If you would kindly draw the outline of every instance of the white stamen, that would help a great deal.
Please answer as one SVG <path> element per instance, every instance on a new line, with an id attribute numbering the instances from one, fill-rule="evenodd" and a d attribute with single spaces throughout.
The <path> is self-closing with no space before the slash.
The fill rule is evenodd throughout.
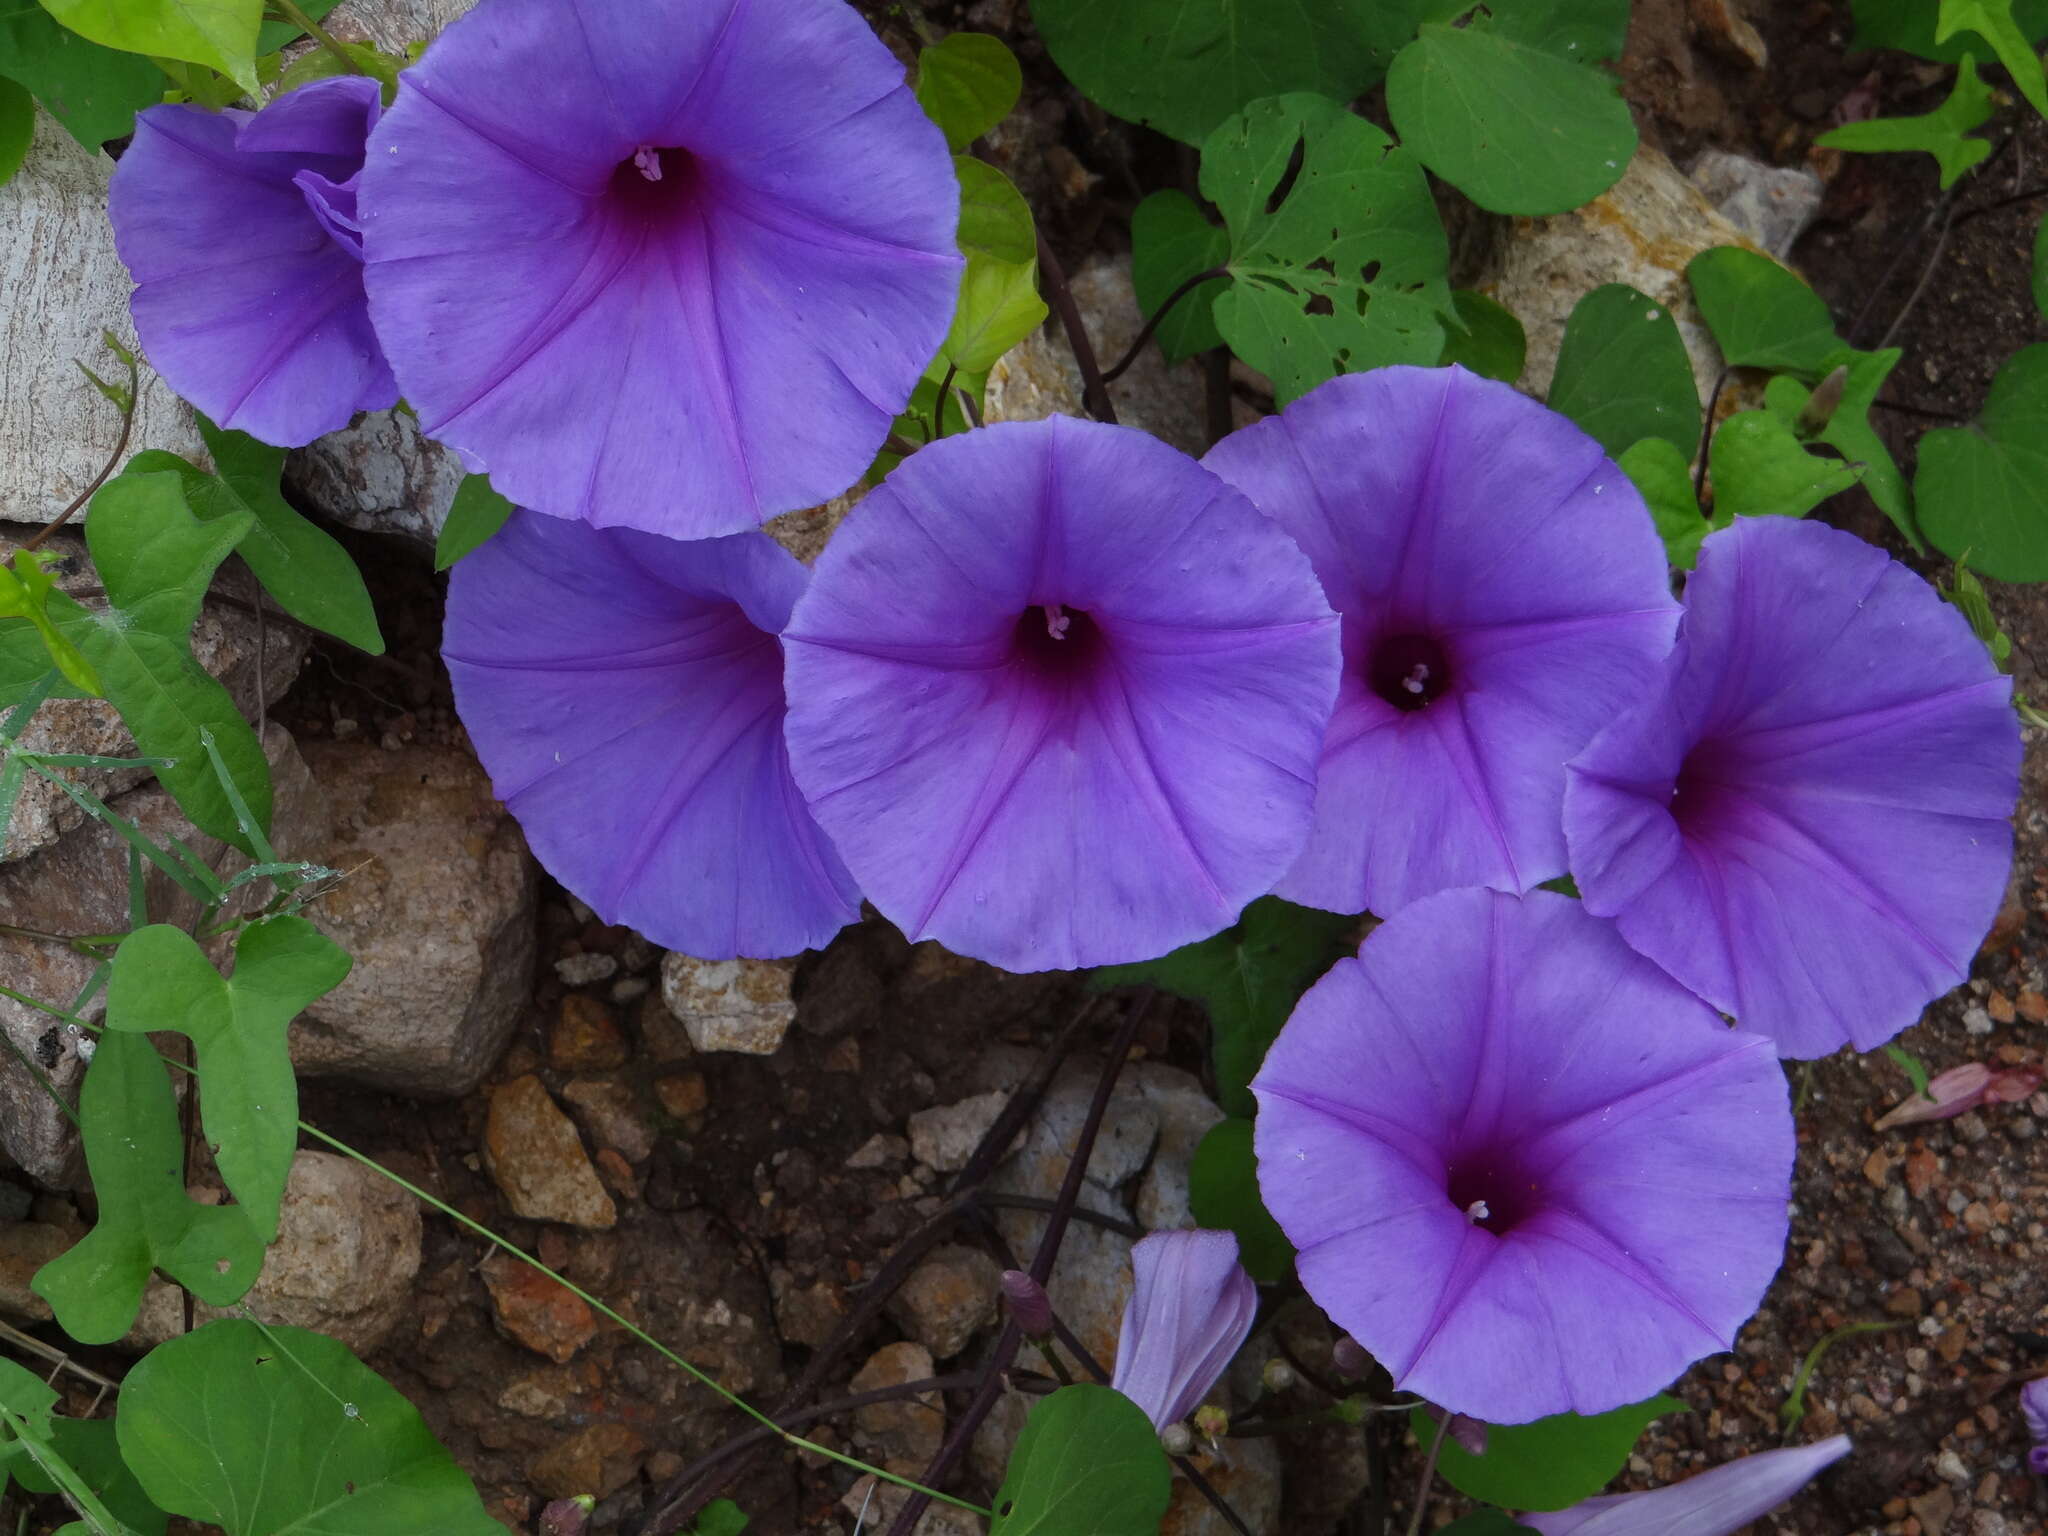
<path id="1" fill-rule="evenodd" d="M 641 146 L 634 155 L 634 164 L 644 178 L 652 182 L 659 182 L 664 178 L 659 149 L 649 146 Z"/>
<path id="2" fill-rule="evenodd" d="M 1402 688 L 1412 694 L 1419 695 L 1425 691 L 1431 671 L 1427 664 L 1418 662 L 1401 682 Z"/>
<path id="3" fill-rule="evenodd" d="M 1063 640 L 1066 636 L 1071 623 L 1071 617 L 1064 613 L 1062 606 L 1057 604 L 1051 604 L 1044 607 L 1049 637 L 1056 640 Z"/>
<path id="4" fill-rule="evenodd" d="M 1490 1219 L 1491 1213 L 1485 1200 L 1474 1200 L 1465 1210 L 1469 1222 L 1476 1224 L 1482 1223 Z"/>

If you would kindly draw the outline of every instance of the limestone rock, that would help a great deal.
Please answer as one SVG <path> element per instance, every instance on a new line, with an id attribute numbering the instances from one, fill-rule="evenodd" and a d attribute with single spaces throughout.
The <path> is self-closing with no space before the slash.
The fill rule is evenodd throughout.
<path id="1" fill-rule="evenodd" d="M 21 1058 L 34 1060 L 52 1087 L 72 1100 L 84 1070 L 79 1031 L 13 1000 L 0 996 L 0 1028 L 14 1049 L 0 1050 L 0 1147 L 37 1181 L 58 1188 L 73 1186 L 84 1174 L 75 1128 Z M 31 857 L 0 865 L 0 922 L 53 934 L 123 932 L 129 923 L 126 845 L 114 830 L 95 819 L 75 827 Z M 326 808 L 289 735 L 273 723 L 263 737 L 274 788 L 273 839 L 281 853 L 295 855 L 320 839 Z M 67 1004 L 82 992 L 97 963 L 65 946 L 0 934 L 0 972 L 11 989 L 45 1001 Z M 248 859 L 192 828 L 166 791 L 153 781 L 112 798 L 110 807 L 160 842 L 175 836 L 224 877 L 247 865 Z M 198 906 L 152 867 L 145 885 L 151 915 L 158 921 L 190 923 Z M 262 887 L 250 886 L 229 910 L 242 910 Z M 225 957 L 225 942 L 213 945 L 216 961 Z M 96 1017 L 101 997 L 87 1013 Z"/>
<path id="2" fill-rule="evenodd" d="M 114 162 L 104 154 L 85 150 L 38 105 L 31 148 L 18 174 L 0 192 L 0 291 L 8 296 L 0 317 L 0 353 L 8 362 L 0 374 L 0 522 L 44 523 L 84 490 L 105 464 L 119 437 L 119 415 L 74 366 L 81 361 L 104 377 L 119 378 L 121 366 L 102 348 L 101 331 L 111 330 L 132 348 L 137 345 L 127 306 L 133 285 L 115 249 L 105 201 Z M 189 414 L 167 385 L 145 366 L 141 371 L 135 422 L 127 450 L 162 449 L 195 455 L 204 451 Z"/>
<path id="3" fill-rule="evenodd" d="M 994 1090 L 948 1105 L 935 1106 L 912 1114 L 907 1122 L 911 1150 L 919 1162 L 940 1172 L 953 1173 L 964 1168 L 978 1145 L 995 1122 L 1010 1095 L 1002 1090 Z"/>
<path id="4" fill-rule="evenodd" d="M 423 558 L 431 554 L 465 472 L 454 452 L 423 436 L 416 419 L 407 412 L 392 410 L 367 413 L 356 424 L 320 438 L 288 456 L 286 481 L 302 501 L 336 522 L 362 531 L 395 535 L 416 546 Z"/>
<path id="5" fill-rule="evenodd" d="M 1519 387 L 1540 397 L 1547 392 L 1568 317 L 1580 297 L 1604 283 L 1628 283 L 1670 311 L 1684 340 L 1703 401 L 1721 368 L 1721 358 L 1694 304 L 1683 272 L 1688 261 L 1702 251 L 1722 244 L 1758 248 L 1658 151 L 1644 144 L 1615 186 L 1582 208 L 1548 218 L 1487 219 L 1460 233 L 1461 239 L 1460 278 L 1514 311 L 1528 334 L 1528 355 Z"/>
<path id="6" fill-rule="evenodd" d="M 1776 167 L 1713 147 L 1700 153 L 1687 174 L 1717 210 L 1772 255 L 1783 260 L 1820 212 L 1827 188 L 1818 174 L 1805 167 Z"/>
<path id="7" fill-rule="evenodd" d="M 567 1083 L 560 1092 L 571 1113 L 596 1145 L 616 1151 L 630 1163 L 644 1162 L 654 1151 L 655 1139 L 642 1114 L 636 1094 L 628 1084 L 613 1078 L 580 1078 Z"/>
<path id="8" fill-rule="evenodd" d="M 861 1532 L 879 1532 L 889 1530 L 910 1496 L 909 1489 L 882 1482 L 870 1473 L 857 1479 L 840 1500 L 840 1507 L 859 1522 Z M 912 1536 L 985 1536 L 989 1526 L 983 1518 L 967 1510 L 933 1500 L 914 1527 Z"/>
<path id="9" fill-rule="evenodd" d="M 574 1432 L 535 1459 L 528 1469 L 535 1490 L 550 1499 L 568 1499 L 587 1494 L 603 1500 L 634 1479 L 647 1446 L 641 1436 L 627 1425 L 602 1421 Z"/>
<path id="10" fill-rule="evenodd" d="M 484 771 L 465 751 L 421 746 L 387 752 L 366 740 L 315 744 L 306 757 L 334 810 L 334 833 L 315 857 L 347 876 L 308 911 L 314 922 L 355 957 L 349 978 L 310 1008 L 293 1030 L 293 1062 L 304 1075 L 337 1075 L 395 1092 L 425 1097 L 456 1096 L 472 1090 L 490 1068 L 526 1005 L 535 958 L 536 871 L 519 829 L 492 796 Z"/>
<path id="11" fill-rule="evenodd" d="M 1225 1117 L 1222 1109 L 1205 1093 L 1194 1075 L 1162 1063 L 1149 1061 L 1127 1065 L 1124 1079 L 1143 1096 L 1156 1114 L 1159 1129 L 1156 1146 L 1137 1193 L 1134 1210 L 1140 1224 L 1150 1230 L 1177 1229 L 1196 1225 L 1188 1200 L 1188 1170 L 1193 1153 L 1207 1132 Z"/>
<path id="12" fill-rule="evenodd" d="M 683 1024 L 696 1052 L 726 1051 L 761 1056 L 775 1053 L 796 1015 L 791 993 L 793 962 L 744 959 L 709 961 L 671 951 L 663 960 L 661 972 L 662 998 L 671 1013 Z"/>
<path id="13" fill-rule="evenodd" d="M 388 52 L 399 53 L 412 45 L 431 42 L 446 26 L 473 8 L 477 0 L 345 0 L 325 17 L 325 25 L 335 36 L 349 41 L 370 42 Z"/>
<path id="14" fill-rule="evenodd" d="M 911 1273 L 887 1304 L 890 1316 L 936 1360 L 947 1360 L 960 1353 L 978 1330 L 996 1317 L 1000 1272 L 994 1260 L 981 1250 L 948 1244 L 934 1250 Z"/>
<path id="15" fill-rule="evenodd" d="M 942 1398 L 934 1392 L 896 1401 L 868 1405 L 854 1411 L 854 1439 L 869 1448 L 887 1470 L 915 1477 L 938 1451 L 945 1432 L 945 1416 Z M 933 1356 L 922 1344 L 906 1341 L 887 1345 L 873 1355 L 847 1385 L 850 1396 L 927 1379 L 934 1374 Z"/>
<path id="16" fill-rule="evenodd" d="M 496 1086 L 491 1093 L 483 1147 L 484 1163 L 515 1214 L 527 1219 L 557 1222 L 590 1229 L 607 1229 L 616 1224 L 616 1209 L 597 1177 L 573 1125 L 554 1102 L 539 1078 L 530 1074 Z"/>

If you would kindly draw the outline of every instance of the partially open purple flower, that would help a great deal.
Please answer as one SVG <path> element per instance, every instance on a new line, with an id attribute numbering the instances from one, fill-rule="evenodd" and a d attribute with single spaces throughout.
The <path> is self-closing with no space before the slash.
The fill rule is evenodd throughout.
<path id="1" fill-rule="evenodd" d="M 1134 1287 L 1123 1316 L 1111 1386 L 1137 1404 L 1160 1432 L 1185 1419 L 1199 1406 L 1250 1333 L 1257 1308 L 1256 1286 L 1239 1263 L 1237 1237 L 1223 1231 L 1181 1230 L 1152 1233 L 1132 1248 Z"/>
<path id="2" fill-rule="evenodd" d="M 799 783 L 869 898 L 906 932 L 1017 972 L 1149 959 L 1225 927 L 1287 869 L 1309 827 L 1314 763 L 1336 684 L 1338 627 L 1301 552 L 1239 494 L 1168 445 L 1134 430 L 1058 418 L 986 428 L 935 443 L 905 461 L 835 534 L 787 630 L 790 758 Z"/>
<path id="3" fill-rule="evenodd" d="M 1337 704 L 1320 762 L 1314 832 L 1277 894 L 1321 909 L 1388 913 L 1438 890 L 1473 885 L 1525 891 L 1566 869 L 1559 819 L 1566 761 L 1649 682 L 1677 623 L 1660 541 L 1632 483 L 1575 424 L 1506 386 L 1454 369 L 1391 367 L 1330 380 L 1280 413 L 1227 437 L 1203 461 L 1284 526 L 1308 555 L 1343 622 L 1345 665 Z"/>
<path id="4" fill-rule="evenodd" d="M 346 425 L 357 411 L 391 407 L 399 394 L 367 314 L 355 200 L 367 134 L 381 113 L 379 86 L 367 77 L 352 76 L 312 81 L 253 113 L 170 105 L 144 109 L 110 182 L 109 210 L 118 252 L 138 285 L 131 304 L 138 335 L 151 363 L 175 390 L 220 425 L 276 445 L 297 446 Z"/>
<path id="5" fill-rule="evenodd" d="M 865 470 L 947 331 L 959 282 L 958 190 L 942 133 L 922 113 L 895 58 L 844 0 L 488 0 L 450 26 L 404 78 L 404 90 L 374 136 L 362 199 L 371 308 L 400 380 L 426 431 L 452 446 L 516 502 L 553 515 L 692 538 L 729 533 L 838 494 Z"/>
<path id="6" fill-rule="evenodd" d="M 2041 1377 L 2028 1382 L 2021 1392 L 2021 1403 L 2024 1420 L 2033 1443 L 2028 1452 L 2028 1468 L 2037 1476 L 2048 1477 L 2048 1377 Z"/>
<path id="7" fill-rule="evenodd" d="M 1676 1484 L 1652 1490 L 1594 1497 L 1561 1511 L 1520 1515 L 1519 1523 L 1546 1536 L 1732 1536 L 1795 1495 L 1820 1472 L 1850 1452 L 1851 1440 L 1840 1435 L 1809 1445 L 1762 1452 L 1720 1465 Z"/>
<path id="8" fill-rule="evenodd" d="M 1260 1104 L 1255 1141 L 1263 1200 L 1298 1250 L 1297 1273 L 1312 1297 L 1391 1372 L 1397 1385 L 1451 1411 L 1506 1425 L 1565 1411 L 1595 1414 L 1649 1397 L 1700 1356 L 1728 1349 L 1781 1261 L 1794 1142 L 1788 1091 L 1768 1039 L 1725 1029 L 1715 1014 L 1568 898 L 1537 892 L 1522 898 L 1470 888 L 1424 899 L 1387 921 L 1303 997 L 1252 1085 Z"/>
<path id="9" fill-rule="evenodd" d="M 607 921 L 627 924 L 666 947 L 707 958 L 783 956 L 823 943 L 858 914 L 858 892 L 790 780 L 783 740 L 782 658 L 777 636 L 807 578 L 803 567 L 763 533 L 684 543 L 626 530 L 605 531 L 521 512 L 451 574 L 443 647 L 459 711 L 492 781 L 547 870 Z"/>
<path id="10" fill-rule="evenodd" d="M 1705 999 L 1798 1058 L 1874 1048 L 1913 1022 L 1926 1002 L 1960 982 L 1999 905 L 2010 861 L 2021 742 L 2008 685 L 1964 619 L 1917 576 L 1858 538 L 1816 523 L 1760 517 L 1708 537 L 1688 584 L 1681 636 L 1658 686 L 1574 760 L 1564 816 L 1572 869 L 1592 913 L 1613 918 L 1627 941 Z"/>

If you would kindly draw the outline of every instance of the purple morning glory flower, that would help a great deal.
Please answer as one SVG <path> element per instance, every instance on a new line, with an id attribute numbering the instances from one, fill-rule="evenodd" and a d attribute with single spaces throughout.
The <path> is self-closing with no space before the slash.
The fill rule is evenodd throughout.
<path id="1" fill-rule="evenodd" d="M 552 515 L 691 538 L 730 533 L 840 493 L 866 469 L 948 329 L 962 266 L 955 239 L 959 192 L 942 133 L 922 113 L 894 56 L 844 0 L 483 0 L 405 73 L 400 97 L 374 134 L 362 202 L 371 311 L 423 429 L 452 446 L 515 502 Z"/>
<path id="2" fill-rule="evenodd" d="M 1762 1452 L 1720 1465 L 1676 1484 L 1651 1490 L 1592 1498 L 1559 1512 L 1523 1514 L 1518 1522 L 1545 1536 L 1732 1536 L 1796 1494 L 1820 1472 L 1849 1453 L 1851 1440 L 1839 1435 L 1813 1444 Z"/>
<path id="3" fill-rule="evenodd" d="M 1257 1308 L 1256 1287 L 1239 1263 L 1237 1237 L 1224 1231 L 1182 1230 L 1154 1232 L 1132 1247 L 1134 1286 L 1123 1316 L 1111 1386 L 1137 1404 L 1160 1432 L 1186 1419 L 1200 1405 L 1250 1333 Z"/>
<path id="4" fill-rule="evenodd" d="M 2037 1476 L 2048 1477 L 2048 1377 L 2041 1377 L 2027 1383 L 2021 1393 L 2022 1412 L 2030 1436 L 2034 1443 L 2028 1451 L 2028 1468 Z"/>
<path id="5" fill-rule="evenodd" d="M 1308 1293 L 1391 1372 L 1397 1385 L 1451 1411 L 1506 1425 L 1566 1411 L 1595 1414 L 1651 1396 L 1697 1358 L 1728 1349 L 1780 1263 L 1795 1139 L 1786 1084 L 1768 1039 L 1726 1029 L 1712 1011 L 1567 897 L 1465 889 L 1426 898 L 1392 917 L 1303 996 L 1256 1078 L 1258 1175 L 1265 1203 L 1298 1250 L 1297 1272 Z"/>
<path id="6" fill-rule="evenodd" d="M 659 944 L 704 958 L 783 956 L 824 943 L 858 912 L 859 893 L 790 780 L 783 738 L 782 658 L 777 636 L 808 577 L 803 566 L 763 533 L 684 543 L 627 530 L 599 530 L 522 511 L 451 573 L 443 646 L 460 714 L 483 764 L 545 868 L 607 921 L 629 925 Z"/>
<path id="7" fill-rule="evenodd" d="M 1566 761 L 1650 682 L 1677 623 L 1661 543 L 1632 483 L 1575 424 L 1504 385 L 1454 369 L 1390 367 L 1332 379 L 1281 412 L 1227 437 L 1203 460 L 1283 526 L 1307 553 L 1343 623 L 1345 668 L 1319 770 L 1314 832 L 1277 894 L 1320 909 L 1388 913 L 1441 889 L 1478 885 L 1522 892 L 1566 870 L 1559 816 Z"/>
<path id="8" fill-rule="evenodd" d="M 1688 586 L 1681 636 L 1659 685 L 1573 762 L 1564 818 L 1573 871 L 1591 912 L 1614 919 L 1624 939 L 1706 1000 L 1800 1059 L 1876 1047 L 1914 1021 L 1925 1003 L 1960 982 L 2000 903 L 2009 866 L 2021 744 L 2008 685 L 1962 617 L 1917 576 L 1858 538 L 1816 523 L 1762 517 L 1709 536 Z"/>
<path id="9" fill-rule="evenodd" d="M 1313 767 L 1337 681 L 1338 627 L 1301 552 L 1242 496 L 1178 451 L 1136 430 L 1058 418 L 984 428 L 922 448 L 873 491 L 835 535 L 786 631 L 790 757 L 799 784 L 871 901 L 906 932 L 1017 972 L 1148 959 L 1225 927 L 1289 867 L 1310 825 Z"/>
<path id="10" fill-rule="evenodd" d="M 151 363 L 175 390 L 220 425 L 280 446 L 299 446 L 348 424 L 355 412 L 393 406 L 399 392 L 371 326 L 364 294 L 361 240 L 354 209 L 366 138 L 382 110 L 377 82 L 355 76 L 314 81 L 253 112 L 168 105 L 144 109 L 112 177 L 108 204 L 117 250 L 137 284 L 132 303 L 137 332 Z"/>

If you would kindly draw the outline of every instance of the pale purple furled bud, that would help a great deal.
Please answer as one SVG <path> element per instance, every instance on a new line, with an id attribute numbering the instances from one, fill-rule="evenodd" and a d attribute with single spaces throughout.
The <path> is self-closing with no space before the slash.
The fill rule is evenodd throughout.
<path id="1" fill-rule="evenodd" d="M 1677 1484 L 1647 1491 L 1595 1497 L 1561 1511 L 1520 1515 L 1519 1523 L 1545 1536 L 1730 1536 L 1793 1496 L 1819 1472 L 1849 1452 L 1852 1443 L 1844 1435 L 1810 1445 L 1758 1453 L 1723 1464 Z"/>
<path id="2" fill-rule="evenodd" d="M 1254 1283 L 1238 1262 L 1237 1238 L 1229 1232 L 1191 1230 L 1153 1233 L 1132 1248 L 1134 1287 L 1123 1318 L 1111 1387 L 1133 1400 L 1160 1430 L 1189 1416 L 1216 1382 L 1250 1332 L 1258 1303 Z"/>
<path id="3" fill-rule="evenodd" d="M 1025 1271 L 1012 1269 L 1003 1271 L 999 1281 L 999 1287 L 1011 1317 L 1026 1336 L 1033 1339 L 1043 1339 L 1053 1332 L 1053 1313 L 1049 1299 L 1043 1287 Z"/>
<path id="4" fill-rule="evenodd" d="M 1447 1430 L 1448 1438 L 1471 1456 L 1484 1456 L 1488 1444 L 1488 1426 L 1483 1422 L 1463 1414 L 1451 1414 Z M 1433 1404 L 1426 1404 L 1425 1411 L 1432 1422 L 1444 1423 L 1444 1411 Z"/>
<path id="5" fill-rule="evenodd" d="M 1926 1095 L 1915 1093 L 1881 1117 L 1874 1128 L 1881 1131 L 1901 1125 L 1954 1118 L 1982 1104 L 2015 1102 L 2026 1098 L 2042 1085 L 2043 1072 L 2031 1068 L 1995 1069 L 1980 1063 L 1970 1063 L 1944 1071 L 1930 1079 Z"/>
<path id="6" fill-rule="evenodd" d="M 2048 1477 L 2048 1377 L 2041 1377 L 2027 1383 L 2020 1394 L 2022 1411 L 2030 1435 L 2035 1442 L 2028 1452 L 2028 1468 L 2038 1476 Z"/>
<path id="7" fill-rule="evenodd" d="M 542 1511 L 538 1526 L 538 1536 L 583 1536 L 596 1501 L 594 1497 L 588 1494 L 552 1501 Z"/>
<path id="8" fill-rule="evenodd" d="M 1339 1337 L 1332 1349 L 1332 1366 L 1342 1376 L 1352 1379 L 1363 1378 L 1370 1370 L 1373 1364 L 1371 1355 L 1348 1334 Z"/>

